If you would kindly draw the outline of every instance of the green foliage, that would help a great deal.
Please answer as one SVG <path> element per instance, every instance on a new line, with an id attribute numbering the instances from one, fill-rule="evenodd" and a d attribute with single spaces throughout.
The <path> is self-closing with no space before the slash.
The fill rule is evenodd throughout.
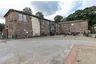
<path id="1" fill-rule="evenodd" d="M 63 17 L 61 15 L 57 15 L 57 17 L 56 15 L 54 19 L 56 23 L 61 22 L 62 22 Z"/>
<path id="2" fill-rule="evenodd" d="M 67 21 L 66 20 L 66 18 L 64 18 L 60 21 L 63 22 Z"/>
<path id="3" fill-rule="evenodd" d="M 89 30 L 95 23 L 96 25 L 96 6 L 91 6 L 93 7 L 88 7 L 82 10 L 78 10 L 74 12 L 74 13 L 69 15 L 66 19 L 67 21 L 76 20 L 88 20 Z"/>
<path id="4" fill-rule="evenodd" d="M 44 16 L 42 12 L 37 12 L 35 15 L 41 18 L 44 18 Z"/>
<path id="5" fill-rule="evenodd" d="M 0 22 L 0 30 L 1 32 L 3 28 L 4 30 L 5 24 L 1 24 Z"/>

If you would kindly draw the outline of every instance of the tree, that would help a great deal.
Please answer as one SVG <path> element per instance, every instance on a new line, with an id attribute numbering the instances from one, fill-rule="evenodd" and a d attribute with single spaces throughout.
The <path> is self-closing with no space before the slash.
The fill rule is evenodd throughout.
<path id="1" fill-rule="evenodd" d="M 88 20 L 88 28 L 91 29 L 91 28 L 95 23 L 96 25 L 96 20 L 95 22 L 96 18 L 96 6 L 91 6 L 93 7 L 88 7 L 82 10 L 78 10 L 74 12 L 74 13 L 69 15 L 66 19 L 67 21 L 76 20 Z"/>
<path id="2" fill-rule="evenodd" d="M 56 23 L 61 22 L 62 22 L 63 17 L 61 15 L 57 15 L 57 17 L 56 15 L 54 19 Z"/>
<path id="3" fill-rule="evenodd" d="M 25 12 L 29 14 L 32 14 L 32 11 L 30 7 L 26 7 L 22 10 Z"/>
<path id="4" fill-rule="evenodd" d="M 5 24 L 1 24 L 0 22 L 0 30 L 1 32 L 3 28 L 4 29 L 5 28 Z"/>
<path id="5" fill-rule="evenodd" d="M 44 16 L 42 12 L 37 12 L 35 15 L 41 18 L 44 18 Z"/>
<path id="6" fill-rule="evenodd" d="M 60 21 L 62 22 L 66 22 L 66 17 L 65 17 Z"/>

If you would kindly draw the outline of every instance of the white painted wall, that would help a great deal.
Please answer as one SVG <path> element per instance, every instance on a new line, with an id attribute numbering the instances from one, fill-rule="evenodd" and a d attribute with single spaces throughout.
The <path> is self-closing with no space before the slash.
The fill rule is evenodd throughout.
<path id="1" fill-rule="evenodd" d="M 33 36 L 37 36 L 35 35 L 40 36 L 40 23 L 38 19 L 39 18 L 32 17 L 31 22 L 32 20 L 32 26 L 33 32 Z"/>

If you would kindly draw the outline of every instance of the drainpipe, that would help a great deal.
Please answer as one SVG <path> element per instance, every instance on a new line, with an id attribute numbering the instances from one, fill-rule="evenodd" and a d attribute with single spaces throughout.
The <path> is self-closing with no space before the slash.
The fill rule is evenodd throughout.
<path id="1" fill-rule="evenodd" d="M 8 39 L 8 28 L 5 28 L 7 32 L 6 38 Z"/>

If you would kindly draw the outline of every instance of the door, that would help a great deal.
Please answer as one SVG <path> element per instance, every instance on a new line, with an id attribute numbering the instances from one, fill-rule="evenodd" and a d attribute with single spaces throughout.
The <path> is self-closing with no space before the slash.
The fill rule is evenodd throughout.
<path id="1" fill-rule="evenodd" d="M 54 23 L 52 22 L 50 22 L 50 35 L 54 35 L 55 29 Z"/>

